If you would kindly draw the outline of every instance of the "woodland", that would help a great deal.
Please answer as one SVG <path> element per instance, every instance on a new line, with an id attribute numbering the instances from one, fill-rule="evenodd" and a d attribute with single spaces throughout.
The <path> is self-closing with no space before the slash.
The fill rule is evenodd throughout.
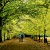
<path id="1" fill-rule="evenodd" d="M 0 25 L 0 41 L 3 41 L 9 38 L 10 39 L 11 39 L 15 36 L 18 35 L 21 31 L 25 34 L 32 35 L 39 35 L 39 33 L 42 37 L 45 33 L 47 35 L 45 36 L 50 36 L 50 0 L 0 0 L 0 22 L 1 20 Z"/>

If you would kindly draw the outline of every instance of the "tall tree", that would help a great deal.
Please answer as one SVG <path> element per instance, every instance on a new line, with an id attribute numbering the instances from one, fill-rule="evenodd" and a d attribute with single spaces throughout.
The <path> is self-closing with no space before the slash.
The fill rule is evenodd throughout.
<path id="1" fill-rule="evenodd" d="M 50 0 L 46 0 L 48 1 L 44 0 L 44 4 L 42 5 L 38 5 L 42 8 L 46 8 L 45 13 L 43 17 L 44 25 L 44 43 L 45 43 L 46 31 L 46 27 L 45 29 L 46 25 L 46 24 L 45 20 L 46 22 L 45 18 L 47 14 L 49 6 Z"/>
<path id="2" fill-rule="evenodd" d="M 5 6 L 8 2 L 15 1 L 13 0 L 0 0 L 0 14 L 1 14 Z M 0 26 L 0 42 L 2 42 L 2 29 L 1 29 L 3 25 L 2 21 L 3 17 L 1 16 L 0 16 L 0 21 L 1 19 Z M 2 13 L 2 15 L 3 15 L 3 14 Z"/>

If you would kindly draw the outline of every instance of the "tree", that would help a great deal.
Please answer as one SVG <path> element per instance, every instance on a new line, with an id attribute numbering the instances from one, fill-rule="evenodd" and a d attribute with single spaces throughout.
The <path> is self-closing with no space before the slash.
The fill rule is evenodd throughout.
<path id="1" fill-rule="evenodd" d="M 13 0 L 0 0 L 0 14 L 1 14 L 5 6 L 8 2 L 15 1 Z M 1 29 L 3 25 L 2 20 L 3 18 L 4 17 L 0 16 L 1 23 L 0 24 L 0 42 L 2 42 L 2 29 Z M 2 13 L 2 15 L 3 15 L 3 14 Z"/>
<path id="2" fill-rule="evenodd" d="M 40 5 L 40 3 L 38 6 L 43 9 L 44 8 L 45 8 L 45 12 L 43 17 L 44 25 L 44 42 L 45 44 L 45 40 L 46 32 L 46 27 L 45 29 L 46 25 L 46 24 L 45 20 L 46 22 L 45 18 L 47 14 L 49 6 L 50 0 L 46 0 L 48 1 L 44 0 L 44 4 Z"/>
<path id="3" fill-rule="evenodd" d="M 42 13 L 43 12 L 41 9 L 44 9 L 46 7 L 45 2 L 43 3 L 43 1 L 41 0 L 40 1 L 42 1 L 42 3 L 41 3 L 37 0 L 35 1 L 35 0 L 32 0 L 32 1 L 31 0 L 28 0 L 24 4 L 22 0 L 1 0 L 1 2 L 0 2 L 0 13 L 1 15 L 0 16 L 3 19 L 1 21 L 3 21 L 1 22 L 2 25 L 1 25 L 3 29 L 3 27 L 5 28 L 4 26 L 5 26 L 7 23 L 9 27 L 9 24 L 11 24 L 11 22 L 10 21 L 16 18 L 17 22 L 16 22 L 16 26 L 18 26 L 18 28 L 23 29 L 24 26 L 26 26 L 26 24 L 25 25 L 23 24 L 23 27 L 21 27 L 19 23 L 23 22 L 23 21 L 27 23 L 28 22 L 28 24 L 32 22 L 32 20 L 34 20 L 36 18 L 36 21 L 38 19 L 40 20 L 41 17 L 41 14 L 43 16 L 44 14 Z M 33 25 L 35 25 L 33 23 L 29 25 L 28 25 L 28 28 L 29 28 L 28 31 L 32 30 L 33 33 L 32 27 L 33 28 Z M 24 16 L 24 15 L 29 15 L 28 19 L 23 18 L 27 16 Z M 32 25 L 31 29 L 29 26 Z M 48 4 L 47 2 L 46 4 Z M 22 17 L 23 15 L 24 17 Z M 39 23 L 37 25 L 38 26 Z M 33 18 L 31 19 L 31 18 Z M 8 24 L 8 23 L 10 23 Z M 25 30 L 26 30 L 27 28 Z M 9 31 L 7 30 L 9 32 Z M 14 25 L 14 24 L 13 24 Z M 10 30 L 11 30 L 11 29 Z M 27 32 L 28 33 L 28 32 Z"/>
<path id="4" fill-rule="evenodd" d="M 46 24 L 45 20 L 46 22 L 45 18 L 47 14 L 50 1 L 48 0 L 47 1 L 45 0 L 45 2 L 43 6 L 46 8 L 46 12 L 44 18 L 44 43 L 45 43 L 46 31 L 46 27 L 45 29 L 46 25 L 45 22 Z"/>

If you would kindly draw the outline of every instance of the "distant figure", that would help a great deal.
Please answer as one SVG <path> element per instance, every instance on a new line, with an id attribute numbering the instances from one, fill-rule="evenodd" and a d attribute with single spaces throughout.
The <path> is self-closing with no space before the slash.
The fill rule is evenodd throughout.
<path id="1" fill-rule="evenodd" d="M 26 36 L 22 33 L 20 33 L 19 36 L 19 41 L 22 42 L 23 42 L 23 38 Z"/>
<path id="2" fill-rule="evenodd" d="M 22 40 L 24 37 L 22 34 L 21 36 Z"/>

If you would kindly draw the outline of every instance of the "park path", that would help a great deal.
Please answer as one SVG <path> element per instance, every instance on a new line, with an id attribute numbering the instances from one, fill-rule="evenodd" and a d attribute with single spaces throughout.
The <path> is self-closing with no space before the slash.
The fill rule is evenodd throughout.
<path id="1" fill-rule="evenodd" d="M 8 40 L 4 42 L 0 43 L 0 50 L 49 50 L 47 44 L 45 44 L 41 42 L 40 43 L 36 41 L 33 40 L 33 39 L 26 37 L 28 38 L 24 38 L 23 41 L 24 42 L 19 42 L 19 39 L 17 38 L 13 38 L 15 39 Z"/>
<path id="2" fill-rule="evenodd" d="M 34 43 L 33 39 L 29 38 L 25 38 L 24 37 L 23 42 L 19 42 L 19 39 L 17 38 L 13 38 L 15 39 L 7 40 L 4 42 L 0 43 L 0 45 L 6 45 L 6 43 L 8 44 L 12 43 L 10 44 L 30 44 Z"/>

